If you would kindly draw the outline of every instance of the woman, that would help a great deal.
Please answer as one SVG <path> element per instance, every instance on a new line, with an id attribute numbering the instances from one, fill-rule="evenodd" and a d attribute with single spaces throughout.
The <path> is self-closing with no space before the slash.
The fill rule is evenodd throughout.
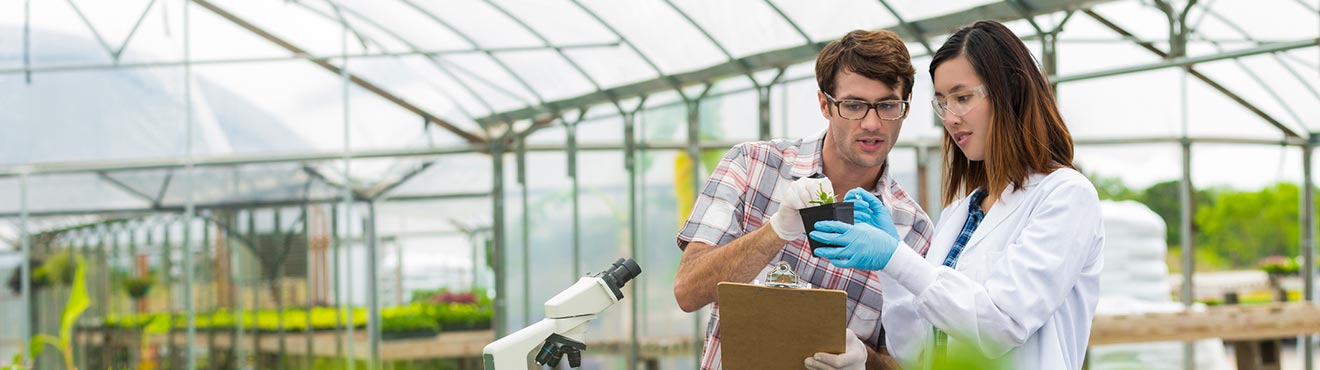
<path id="1" fill-rule="evenodd" d="M 1092 184 L 1074 168 L 1072 139 L 1059 113 L 1050 86 L 1023 43 L 1007 27 L 992 21 L 980 21 L 953 34 L 934 56 L 930 68 L 935 90 L 934 104 L 946 130 L 943 148 L 945 165 L 944 204 L 928 254 L 924 258 L 897 240 L 885 206 L 866 191 L 848 192 L 857 209 L 855 226 L 832 221 L 818 223 L 810 238 L 841 247 L 816 249 L 815 254 L 838 266 L 882 271 L 885 306 L 882 319 L 890 352 L 910 369 L 944 361 L 945 355 L 1001 358 L 1013 369 L 1081 369 L 1099 290 L 1098 276 L 1102 267 L 1103 230 L 1098 199 Z M 836 358 L 819 356 L 827 364 Z"/>

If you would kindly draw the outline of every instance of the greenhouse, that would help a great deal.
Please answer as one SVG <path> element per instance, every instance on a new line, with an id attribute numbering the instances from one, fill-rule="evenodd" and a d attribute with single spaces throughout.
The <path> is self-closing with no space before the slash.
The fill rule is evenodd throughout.
<path id="1" fill-rule="evenodd" d="M 954 32 L 979 20 L 997 20 L 1024 42 L 1047 79 L 1076 146 L 1075 164 L 1095 185 L 1104 215 L 1104 268 L 1084 363 L 1090 369 L 1315 369 L 1320 348 L 1314 149 L 1320 145 L 1320 2 L 1305 0 L 962 0 L 956 1 L 428 0 L 22 0 L 0 4 L 0 193 L 0 367 L 19 369 L 490 369 L 484 347 L 547 318 L 548 300 L 623 258 L 635 261 L 641 272 L 620 288 L 622 298 L 585 325 L 581 366 L 590 369 L 700 369 L 713 306 L 686 313 L 674 296 L 685 251 L 675 242 L 722 158 L 741 142 L 821 136 L 830 123 L 821 112 L 815 64 L 824 47 L 853 30 L 888 30 L 903 38 L 916 74 L 902 133 L 888 154 L 887 172 L 937 224 L 943 201 L 945 131 L 930 68 L 934 55 Z"/>

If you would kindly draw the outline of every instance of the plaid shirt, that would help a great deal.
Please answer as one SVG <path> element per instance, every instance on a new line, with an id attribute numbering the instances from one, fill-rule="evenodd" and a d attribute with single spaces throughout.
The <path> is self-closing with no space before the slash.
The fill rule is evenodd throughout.
<path id="1" fill-rule="evenodd" d="M 825 136 L 823 132 L 815 138 L 742 143 L 732 148 L 724 157 L 704 186 L 686 223 L 677 236 L 677 244 L 681 250 L 690 242 L 700 242 L 720 247 L 767 224 L 779 207 L 777 188 L 800 178 L 823 172 L 821 153 Z M 811 253 L 807 240 L 804 236 L 786 244 L 757 276 L 761 276 L 780 260 L 788 262 L 797 274 L 813 287 L 846 291 L 847 295 L 848 326 L 871 347 L 879 348 L 883 343 L 880 315 L 883 300 L 876 271 L 838 268 Z M 928 251 L 934 225 L 916 202 L 888 175 L 887 164 L 872 192 L 889 207 L 896 227 L 906 244 L 923 256 Z M 700 369 L 721 369 L 719 309 L 715 303 L 707 329 Z"/>

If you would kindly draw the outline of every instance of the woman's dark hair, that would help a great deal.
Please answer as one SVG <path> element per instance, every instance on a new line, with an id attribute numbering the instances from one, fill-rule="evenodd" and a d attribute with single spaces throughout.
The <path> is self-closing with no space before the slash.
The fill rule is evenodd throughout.
<path id="1" fill-rule="evenodd" d="M 935 54 L 930 65 L 932 80 L 936 69 L 945 62 L 960 56 L 965 56 L 984 84 L 991 111 L 984 161 L 970 161 L 949 135 L 945 135 L 942 152 L 945 165 L 943 200 L 946 205 L 977 188 L 983 188 L 993 194 L 999 194 L 1009 187 L 1020 189 L 1032 173 L 1050 173 L 1059 168 L 1073 168 L 1073 140 L 1061 116 L 1050 84 L 1037 66 L 1036 61 L 1021 40 L 1006 27 L 995 21 L 983 20 L 962 28 L 949 37 Z"/>

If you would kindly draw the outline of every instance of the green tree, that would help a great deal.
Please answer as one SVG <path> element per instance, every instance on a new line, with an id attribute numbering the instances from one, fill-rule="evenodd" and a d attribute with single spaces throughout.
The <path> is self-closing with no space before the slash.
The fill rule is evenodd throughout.
<path id="1" fill-rule="evenodd" d="M 1279 183 L 1258 191 L 1224 191 L 1216 194 L 1212 206 L 1199 208 L 1195 218 L 1200 228 L 1198 232 L 1198 248 L 1206 248 L 1230 259 L 1235 267 L 1253 266 L 1260 258 L 1272 255 L 1297 255 L 1299 240 L 1299 219 L 1300 191 L 1297 185 L 1289 183 Z"/>
<path id="2" fill-rule="evenodd" d="M 1142 191 L 1141 201 L 1149 207 L 1166 222 L 1166 241 L 1169 246 L 1173 247 L 1181 244 L 1181 203 L 1179 189 L 1181 183 L 1178 179 L 1154 184 Z M 1214 204 L 1216 190 L 1210 189 L 1202 189 L 1194 191 L 1194 213 L 1199 209 L 1209 207 Z M 1194 233 L 1199 229 L 1195 221 L 1192 226 Z"/>
<path id="3" fill-rule="evenodd" d="M 1127 186 L 1119 177 L 1110 177 L 1091 172 L 1087 176 L 1097 191 L 1099 199 L 1104 200 L 1122 201 L 1127 200 L 1135 200 L 1140 202 L 1144 202 L 1144 194 Z"/>

